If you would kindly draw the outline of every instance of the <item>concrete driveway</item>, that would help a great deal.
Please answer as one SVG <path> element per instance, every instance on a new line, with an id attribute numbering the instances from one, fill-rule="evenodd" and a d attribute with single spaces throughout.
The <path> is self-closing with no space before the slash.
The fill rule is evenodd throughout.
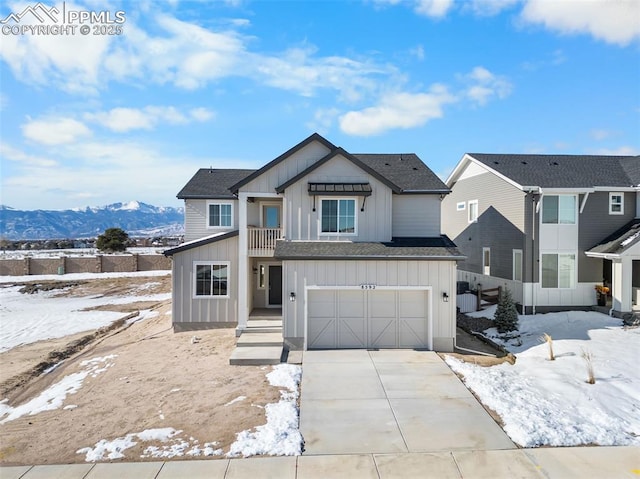
<path id="1" fill-rule="evenodd" d="M 433 352 L 406 350 L 327 350 L 329 351 L 304 351 L 301 393 L 300 428 L 305 441 L 305 454 L 339 454 L 433 452 L 463 450 L 496 450 L 517 448 L 513 443 L 437 354 Z"/>

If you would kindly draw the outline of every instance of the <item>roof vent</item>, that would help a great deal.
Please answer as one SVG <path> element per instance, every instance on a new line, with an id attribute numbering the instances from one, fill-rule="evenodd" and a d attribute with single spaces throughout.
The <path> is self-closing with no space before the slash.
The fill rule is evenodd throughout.
<path id="1" fill-rule="evenodd" d="M 559 163 L 555 161 L 554 160 L 551 164 L 555 166 L 558 166 L 559 164 Z"/>
<path id="2" fill-rule="evenodd" d="M 525 161 L 520 162 L 524 165 L 527 165 L 527 162 Z"/>
<path id="3" fill-rule="evenodd" d="M 385 163 L 385 166 L 390 166 L 390 164 L 389 163 Z"/>
<path id="4" fill-rule="evenodd" d="M 413 167 L 414 172 L 415 171 L 418 171 L 418 168 L 417 167 Z"/>
<path id="5" fill-rule="evenodd" d="M 497 165 L 500 163 L 497 161 L 492 162 Z"/>

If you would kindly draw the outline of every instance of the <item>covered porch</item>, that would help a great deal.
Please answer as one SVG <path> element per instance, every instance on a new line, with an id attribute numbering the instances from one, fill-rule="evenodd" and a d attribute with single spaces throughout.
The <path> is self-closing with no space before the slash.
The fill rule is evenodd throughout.
<path id="1" fill-rule="evenodd" d="M 600 307 L 605 308 L 617 315 L 640 311 L 640 220 L 635 220 L 585 253 L 589 257 L 603 259 L 603 279 L 604 285 L 610 288 L 605 305 Z"/>

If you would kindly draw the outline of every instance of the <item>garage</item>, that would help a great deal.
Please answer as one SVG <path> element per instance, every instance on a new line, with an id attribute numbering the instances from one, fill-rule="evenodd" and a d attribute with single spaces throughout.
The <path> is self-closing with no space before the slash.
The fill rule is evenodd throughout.
<path id="1" fill-rule="evenodd" d="M 307 289 L 307 349 L 372 348 L 408 348 L 431 349 L 429 317 L 429 289 L 408 289 L 386 288 L 364 289 L 360 287 Z"/>

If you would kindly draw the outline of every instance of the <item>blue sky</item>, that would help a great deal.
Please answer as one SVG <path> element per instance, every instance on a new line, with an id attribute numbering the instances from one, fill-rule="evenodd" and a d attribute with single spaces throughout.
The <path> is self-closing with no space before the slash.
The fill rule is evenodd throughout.
<path id="1" fill-rule="evenodd" d="M 66 11 L 108 12 L 110 21 L 121 11 L 121 34 L 36 35 L 3 31 L 0 43 L 1 203 L 18 209 L 63 209 L 138 200 L 160 206 L 181 205 L 174 196 L 199 167 L 258 168 L 316 131 L 351 153 L 417 153 L 431 169 L 445 179 L 465 152 L 588 154 L 640 154 L 640 1 L 609 1 L 490 0 L 478 1 L 424 0 L 304 1 L 126 2 L 90 0 L 65 3 Z M 1 2 L 0 18 L 19 13 L 38 2 Z M 10 20 L 4 25 L 40 24 L 29 12 L 17 22 Z M 102 19 L 90 27 L 107 24 Z"/>

